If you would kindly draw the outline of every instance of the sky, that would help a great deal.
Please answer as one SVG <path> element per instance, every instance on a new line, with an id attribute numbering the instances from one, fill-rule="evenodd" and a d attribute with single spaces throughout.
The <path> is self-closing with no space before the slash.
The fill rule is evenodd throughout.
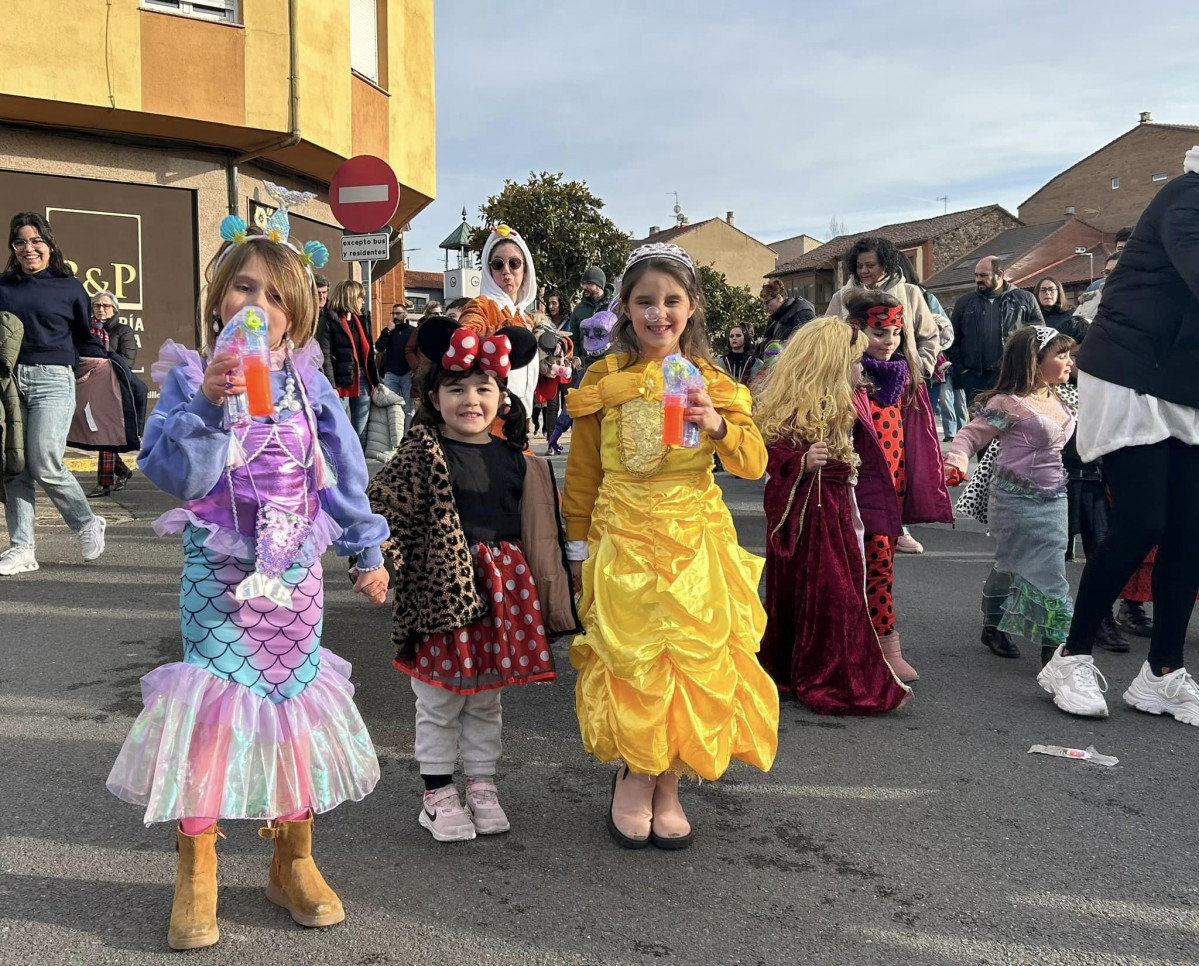
<path id="1" fill-rule="evenodd" d="M 1160 122 L 1199 124 L 1199 6 L 1168 0 L 1143 5 L 1113 0 L 1010 0 L 1002 5 L 940 0 L 744 1 L 581 0 L 435 0 L 437 128 L 437 196 L 405 236 L 412 269 L 440 271 L 445 263 L 436 245 L 460 223 L 463 205 L 472 224 L 480 224 L 479 205 L 512 180 L 545 170 L 588 182 L 617 226 L 637 237 L 673 221 L 674 192 L 691 223 L 735 212 L 736 227 L 767 243 L 805 232 L 826 241 L 834 216 L 851 232 L 942 213 L 947 196 L 949 211 L 996 203 L 1015 213 L 1020 203 L 1056 174 L 1136 125 L 1142 110 Z"/>

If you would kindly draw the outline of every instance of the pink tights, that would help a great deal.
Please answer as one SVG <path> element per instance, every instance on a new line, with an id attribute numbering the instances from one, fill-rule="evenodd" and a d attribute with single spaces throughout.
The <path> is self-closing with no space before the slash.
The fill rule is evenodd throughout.
<path id="1" fill-rule="evenodd" d="M 180 824 L 184 835 L 195 836 L 207 831 L 217 820 L 213 818 L 183 818 Z M 308 818 L 309 809 L 303 809 L 291 814 L 279 817 L 276 821 L 302 821 Z"/>

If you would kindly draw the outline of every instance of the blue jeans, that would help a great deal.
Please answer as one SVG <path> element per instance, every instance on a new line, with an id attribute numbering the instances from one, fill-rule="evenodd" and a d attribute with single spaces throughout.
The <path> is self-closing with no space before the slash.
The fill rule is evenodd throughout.
<path id="1" fill-rule="evenodd" d="M 403 402 L 404 416 L 404 429 L 405 435 L 410 428 L 415 411 L 415 400 L 411 398 L 412 373 L 402 374 L 386 373 L 383 378 L 383 382 L 386 387 L 399 395 Z"/>
<path id="2" fill-rule="evenodd" d="M 77 532 L 95 517 L 80 486 L 63 461 L 69 429 L 75 412 L 75 377 L 71 368 L 59 365 L 19 365 L 14 369 L 24 427 L 26 470 L 6 485 L 5 515 L 11 545 L 33 548 L 35 524 L 35 483 L 39 483 L 69 527 Z"/>
<path id="3" fill-rule="evenodd" d="M 956 436 L 957 432 L 969 421 L 965 393 L 954 384 L 952 371 L 947 371 L 940 398 L 940 409 L 944 435 L 949 436 Z"/>
<path id="4" fill-rule="evenodd" d="M 358 397 L 349 397 L 348 402 L 348 409 L 350 420 L 362 446 L 365 447 L 367 438 L 367 428 L 371 403 L 370 396 L 371 391 L 365 371 L 360 371 L 360 392 Z"/>

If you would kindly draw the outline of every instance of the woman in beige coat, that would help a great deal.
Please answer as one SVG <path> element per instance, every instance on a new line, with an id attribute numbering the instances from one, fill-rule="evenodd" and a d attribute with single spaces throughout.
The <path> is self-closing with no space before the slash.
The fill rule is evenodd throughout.
<path id="1" fill-rule="evenodd" d="M 919 287 L 903 281 L 899 251 L 891 241 L 880 236 L 868 236 L 857 240 L 846 257 L 851 279 L 833 297 L 825 314 L 847 317 L 845 302 L 851 294 L 867 289 L 882 291 L 900 300 L 904 308 L 903 345 L 909 356 L 918 356 L 921 361 L 925 380 L 931 376 L 940 350 L 940 340 L 937 323 Z"/>

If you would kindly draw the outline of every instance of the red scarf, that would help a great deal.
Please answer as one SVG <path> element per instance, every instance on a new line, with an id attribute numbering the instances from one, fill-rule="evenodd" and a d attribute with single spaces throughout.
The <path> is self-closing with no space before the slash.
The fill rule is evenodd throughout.
<path id="1" fill-rule="evenodd" d="M 339 320 L 345 333 L 349 337 L 354 358 L 353 381 L 351 386 L 337 388 L 338 396 L 344 398 L 357 398 L 361 393 L 361 373 L 365 371 L 370 382 L 370 374 L 368 361 L 371 348 L 359 317 L 353 314 L 349 318 L 339 314 Z M 371 392 L 375 387 L 373 383 L 369 385 Z M 353 325 L 349 322 L 353 319 Z"/>

